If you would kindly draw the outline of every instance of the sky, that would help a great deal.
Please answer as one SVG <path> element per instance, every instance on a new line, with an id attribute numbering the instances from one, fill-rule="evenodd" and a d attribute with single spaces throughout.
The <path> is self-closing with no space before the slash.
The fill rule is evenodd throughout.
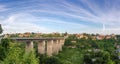
<path id="1" fill-rule="evenodd" d="M 45 33 L 58 32 L 62 33 L 66 32 L 71 33 L 89 33 L 112 34 L 120 34 L 120 4 L 120 0 L 0 0 L 0 25 L 1 23 L 4 31 L 4 33 L 15 33 L 34 32 L 40 32 Z"/>

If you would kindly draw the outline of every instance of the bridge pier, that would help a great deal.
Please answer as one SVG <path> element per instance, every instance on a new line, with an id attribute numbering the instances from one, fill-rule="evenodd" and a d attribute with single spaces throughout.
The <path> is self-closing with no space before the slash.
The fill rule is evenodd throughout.
<path id="1" fill-rule="evenodd" d="M 63 47 L 63 44 L 64 46 L 65 41 L 63 38 L 61 43 Z"/>
<path id="2" fill-rule="evenodd" d="M 59 40 L 59 51 L 62 51 L 62 40 Z"/>
<path id="3" fill-rule="evenodd" d="M 38 47 L 38 53 L 43 54 L 45 54 L 45 40 L 41 40 L 40 42 L 39 40 Z"/>
<path id="4" fill-rule="evenodd" d="M 46 53 L 48 56 L 52 56 L 53 50 L 53 40 L 47 40 L 47 49 Z"/>
<path id="5" fill-rule="evenodd" d="M 53 40 L 53 49 L 52 47 L 53 51 L 53 54 L 57 53 L 56 52 L 56 42 L 57 41 Z"/>
<path id="6" fill-rule="evenodd" d="M 58 54 L 59 51 L 58 46 L 58 40 L 54 40 L 53 49 L 53 54 Z"/>
<path id="7" fill-rule="evenodd" d="M 26 52 L 29 53 L 33 48 L 33 41 L 27 41 L 26 44 Z"/>

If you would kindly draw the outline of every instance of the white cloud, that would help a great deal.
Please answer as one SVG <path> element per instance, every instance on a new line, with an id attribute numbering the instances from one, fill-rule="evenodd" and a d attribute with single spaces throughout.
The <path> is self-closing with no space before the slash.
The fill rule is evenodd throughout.
<path id="1" fill-rule="evenodd" d="M 30 14 L 20 13 L 21 14 L 17 14 L 11 15 L 7 18 L 3 20 L 0 20 L 1 24 L 2 23 L 4 31 L 4 33 L 14 33 L 23 32 L 21 33 L 26 32 L 39 32 L 37 31 L 42 32 L 46 32 L 44 33 L 51 32 L 61 32 L 68 31 L 74 33 L 74 30 L 78 30 L 78 31 L 82 28 L 86 28 L 90 27 L 82 24 L 71 22 L 67 22 L 63 20 L 60 20 L 52 18 L 40 17 L 36 17 Z M 51 27 L 46 27 L 46 25 L 43 25 L 46 23 L 50 23 L 50 26 L 55 25 L 57 25 L 54 27 L 58 27 L 58 29 L 50 28 Z M 41 27 L 41 22 L 43 24 Z M 37 23 L 39 24 L 36 24 Z M 65 28 L 62 28 L 63 27 Z"/>
<path id="2" fill-rule="evenodd" d="M 40 18 L 40 20 L 41 22 L 48 22 L 48 23 L 61 24 L 61 27 L 63 24 L 64 26 L 75 26 L 71 28 L 79 28 L 80 27 L 80 28 L 86 28 L 87 27 L 90 27 L 86 25 L 80 24 L 80 23 L 74 23 L 74 22 L 64 21 L 64 20 L 60 20 L 60 19 L 54 19 L 54 18 L 45 18 L 43 17 L 43 18 Z M 76 26 L 76 27 L 75 27 Z"/>
<path id="3" fill-rule="evenodd" d="M 7 18 L 8 19 L 2 20 L 0 21 L 3 27 L 4 33 L 16 33 L 23 32 L 21 33 L 26 32 L 47 32 L 52 31 L 46 28 L 47 27 L 40 26 L 35 24 L 28 20 L 30 20 L 36 19 L 32 17 L 27 14 L 22 15 L 24 14 L 14 14 L 16 15 L 12 15 Z M 30 18 L 28 19 L 26 17 L 26 16 Z M 26 19 L 27 19 L 27 20 L 26 21 Z"/>

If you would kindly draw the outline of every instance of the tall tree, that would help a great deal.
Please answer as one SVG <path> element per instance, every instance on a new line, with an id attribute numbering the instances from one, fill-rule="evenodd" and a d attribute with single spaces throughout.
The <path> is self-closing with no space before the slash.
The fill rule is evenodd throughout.
<path id="1" fill-rule="evenodd" d="M 22 45 L 18 43 L 14 43 L 10 42 L 10 44 L 8 52 L 6 58 L 3 58 L 5 59 L 1 62 L 0 63 L 1 64 L 39 64 L 39 59 L 37 58 L 35 53 L 33 49 L 30 53 L 25 53 L 24 47 L 23 49 L 21 46 Z"/>
<path id="2" fill-rule="evenodd" d="M 0 25 L 0 35 L 3 31 L 1 24 Z"/>

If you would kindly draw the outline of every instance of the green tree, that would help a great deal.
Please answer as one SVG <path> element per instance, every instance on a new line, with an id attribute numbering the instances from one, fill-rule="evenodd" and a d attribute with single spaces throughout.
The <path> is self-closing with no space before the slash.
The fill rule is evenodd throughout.
<path id="1" fill-rule="evenodd" d="M 23 48 L 21 48 L 21 44 L 17 43 L 10 43 L 10 46 L 6 57 L 2 62 L 2 64 L 39 64 L 39 62 L 38 58 L 36 58 L 35 52 L 33 50 L 29 53 L 25 53 L 25 49 Z"/>
<path id="2" fill-rule="evenodd" d="M 72 44 L 70 39 L 66 39 L 65 42 L 66 47 L 67 46 L 72 45 Z"/>
<path id="3" fill-rule="evenodd" d="M 10 39 L 6 38 L 4 39 L 2 39 L 1 42 L 1 46 L 7 51 L 9 49 L 10 45 Z"/>
<path id="4" fill-rule="evenodd" d="M 62 64 L 58 58 L 54 57 L 49 57 L 51 58 L 47 58 L 45 64 Z"/>
<path id="5" fill-rule="evenodd" d="M 8 52 L 8 50 L 10 46 L 9 44 L 10 40 L 6 38 L 7 39 L 2 39 L 0 45 L 0 61 L 2 61 L 6 56 Z"/>
<path id="6" fill-rule="evenodd" d="M 27 53 L 23 55 L 23 62 L 22 60 L 23 64 L 39 64 L 39 59 L 37 58 L 36 57 L 35 51 L 33 50 L 29 53 Z"/>
<path id="7" fill-rule="evenodd" d="M 5 53 L 6 55 L 6 52 L 4 48 L 0 45 L 0 61 L 1 61 L 6 57 Z"/>
<path id="8" fill-rule="evenodd" d="M 9 49 L 6 57 L 2 63 L 3 64 L 18 64 L 22 63 L 21 60 L 23 58 L 19 58 L 23 56 L 19 56 L 22 55 L 23 51 L 19 46 L 18 48 L 18 45 L 14 43 L 12 43 L 11 42 L 10 47 Z"/>

